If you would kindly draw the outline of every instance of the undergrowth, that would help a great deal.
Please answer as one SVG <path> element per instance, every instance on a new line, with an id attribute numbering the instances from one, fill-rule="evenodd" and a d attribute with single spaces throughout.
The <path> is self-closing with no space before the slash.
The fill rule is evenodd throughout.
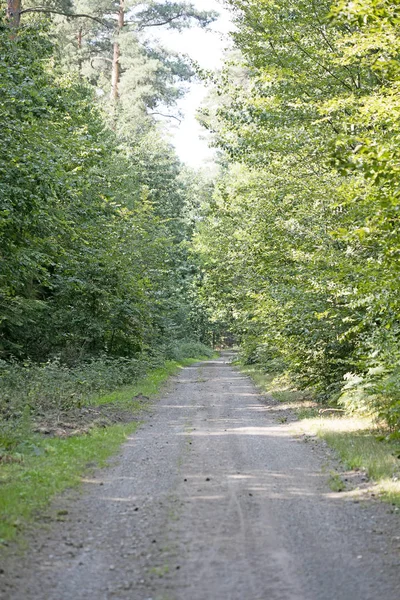
<path id="1" fill-rule="evenodd" d="M 150 370 L 131 384 L 118 387 L 121 378 L 107 383 L 108 393 L 102 394 L 89 393 L 86 397 L 82 395 L 82 403 L 93 406 L 110 406 L 118 410 L 129 411 L 131 415 L 131 422 L 103 427 L 93 427 L 84 435 L 79 435 L 62 438 L 40 435 L 32 430 L 32 408 L 29 402 L 32 398 L 32 394 L 23 394 L 20 387 L 15 401 L 20 407 L 19 419 L 3 419 L 0 423 L 0 544 L 6 544 L 17 536 L 35 515 L 46 506 L 54 495 L 79 483 L 84 472 L 95 466 L 104 466 L 108 458 L 117 451 L 123 441 L 137 428 L 141 411 L 148 405 L 143 400 L 149 399 L 157 395 L 168 378 L 182 367 L 213 356 L 213 352 L 205 346 L 193 345 L 181 350 L 181 360 L 170 360 L 158 367 Z M 41 386 L 36 385 L 29 387 L 40 398 L 39 391 L 50 382 L 49 370 L 44 366 L 44 375 L 34 381 L 41 381 Z M 94 367 L 92 362 L 87 370 L 93 377 Z M 104 370 L 97 381 L 104 381 Z M 196 349 L 201 351 L 198 356 L 192 356 Z M 71 374 L 71 380 L 75 380 L 76 372 Z M 30 364 L 26 369 L 34 368 Z M 39 402 L 39 406 L 44 407 L 43 403 Z M 63 371 L 61 378 L 66 377 Z"/>
<path id="2" fill-rule="evenodd" d="M 129 385 L 143 377 L 149 370 L 164 366 L 166 359 L 181 362 L 188 358 L 211 357 L 214 351 L 199 342 L 188 341 L 175 344 L 156 355 L 142 355 L 137 358 L 116 358 L 104 356 L 70 367 L 55 359 L 44 364 L 25 363 L 0 361 L 0 420 L 18 420 L 28 413 L 38 415 L 54 410 L 59 411 L 82 406 L 87 404 L 97 397 L 123 386 Z"/>

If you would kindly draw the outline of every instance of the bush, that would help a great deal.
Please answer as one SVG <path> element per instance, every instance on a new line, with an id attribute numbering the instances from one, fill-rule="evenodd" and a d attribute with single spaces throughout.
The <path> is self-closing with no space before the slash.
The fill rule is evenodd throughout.
<path id="1" fill-rule="evenodd" d="M 262 371 L 273 373 L 279 373 L 285 370 L 285 364 L 282 356 L 276 348 L 270 346 L 269 344 L 260 342 L 256 339 L 253 338 L 249 341 L 244 339 L 244 342 L 240 349 L 239 356 L 239 361 L 244 365 L 257 365 Z"/>
<path id="2" fill-rule="evenodd" d="M 20 419 L 27 409 L 34 414 L 44 414 L 49 411 L 61 411 L 81 406 L 92 397 L 133 382 L 145 374 L 148 369 L 155 366 L 154 361 L 144 356 L 137 359 L 115 358 L 101 357 L 74 367 L 68 367 L 62 364 L 57 360 L 53 360 L 41 365 L 30 363 L 8 363 L 4 361 L 0 361 L 0 418 L 7 419 Z"/>
<path id="3" fill-rule="evenodd" d="M 342 390 L 339 402 L 345 408 L 347 412 L 352 413 L 375 417 L 386 422 L 392 430 L 400 431 L 400 375 L 399 368 L 394 369 L 392 373 L 385 371 L 384 366 L 369 369 L 365 375 L 347 374 L 345 378 L 346 382 Z"/>
<path id="4" fill-rule="evenodd" d="M 29 362 L 24 363 L 0 361 L 0 420 L 20 420 L 26 414 L 44 415 L 49 412 L 60 411 L 81 407 L 84 403 L 90 403 L 90 399 L 136 381 L 151 369 L 160 367 L 166 359 L 181 361 L 186 358 L 212 357 L 214 351 L 200 342 L 187 341 L 172 347 L 164 353 L 143 354 L 136 358 L 113 358 L 105 356 L 99 357 L 72 367 L 65 366 L 58 360 L 53 360 L 41 365 Z"/>
<path id="5" fill-rule="evenodd" d="M 200 342 L 196 341 L 185 341 L 171 347 L 167 352 L 167 358 L 178 361 L 182 360 L 186 358 L 193 358 L 204 357 L 211 358 L 213 355 L 213 350 L 209 347 Z"/>

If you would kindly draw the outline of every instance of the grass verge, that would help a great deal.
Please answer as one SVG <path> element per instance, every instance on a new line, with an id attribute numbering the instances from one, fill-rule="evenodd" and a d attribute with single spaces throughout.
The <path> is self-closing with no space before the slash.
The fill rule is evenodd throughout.
<path id="1" fill-rule="evenodd" d="M 154 369 L 135 383 L 91 400 L 91 405 L 103 405 L 108 404 L 132 412 L 132 422 L 100 428 L 95 426 L 88 434 L 64 438 L 48 437 L 32 432 L 29 421 L 22 422 L 16 435 L 16 442 L 0 464 L 0 545 L 8 543 L 21 533 L 26 525 L 33 520 L 40 510 L 45 508 L 53 497 L 68 488 L 79 485 L 82 477 L 90 468 L 105 466 L 109 458 L 116 453 L 127 437 L 135 431 L 139 424 L 140 412 L 145 405 L 137 400 L 138 397 L 154 398 L 171 375 L 175 374 L 181 368 L 207 358 L 202 357 L 194 359 L 189 358 L 179 361 L 167 361 L 162 367 Z"/>
<path id="2" fill-rule="evenodd" d="M 370 418 L 358 418 L 348 415 L 342 416 L 331 416 L 303 419 L 296 427 L 297 431 L 307 434 L 313 434 L 326 441 L 329 446 L 335 450 L 340 459 L 347 469 L 358 471 L 364 471 L 369 480 L 367 490 L 400 508 L 400 446 L 398 441 L 391 440 Z"/>
<path id="3" fill-rule="evenodd" d="M 249 375 L 259 389 L 269 394 L 278 402 L 277 407 L 278 412 L 295 414 L 298 420 L 290 426 L 294 433 L 317 436 L 335 450 L 345 468 L 366 473 L 369 481 L 365 490 L 380 496 L 384 500 L 400 508 L 400 441 L 390 439 L 389 432 L 370 418 L 357 417 L 340 412 L 315 402 L 310 391 L 298 391 L 287 374 L 266 373 L 256 366 L 239 366 L 242 372 Z M 333 491 L 340 491 L 344 489 L 338 475 L 331 473 L 329 484 Z M 287 422 L 285 417 L 277 417 L 282 422 Z"/>
<path id="4" fill-rule="evenodd" d="M 117 425 L 102 429 L 93 429 L 89 435 L 73 437 L 65 439 L 56 438 L 44 439 L 37 434 L 28 437 L 23 448 L 19 448 L 20 452 L 14 454 L 15 461 L 1 466 L 0 475 L 0 543 L 4 544 L 12 540 L 37 513 L 46 506 L 53 496 L 68 488 L 79 484 L 82 474 L 91 466 L 104 466 L 108 458 L 117 451 L 128 435 L 138 427 L 137 421 L 123 425 Z"/>
<path id="5" fill-rule="evenodd" d="M 117 404 L 122 408 L 128 408 L 132 406 L 132 399 L 142 396 L 151 398 L 158 394 L 161 387 L 169 377 L 175 374 L 181 368 L 195 363 L 209 358 L 204 356 L 197 358 L 186 358 L 179 361 L 166 361 L 163 366 L 152 370 L 145 376 L 132 385 L 125 386 L 113 392 L 93 398 L 90 403 L 93 405 Z"/>

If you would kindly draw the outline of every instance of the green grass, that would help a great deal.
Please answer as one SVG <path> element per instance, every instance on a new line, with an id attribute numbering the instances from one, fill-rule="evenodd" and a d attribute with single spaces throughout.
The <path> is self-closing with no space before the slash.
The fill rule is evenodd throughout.
<path id="1" fill-rule="evenodd" d="M 241 372 L 249 376 L 260 390 L 265 391 L 271 393 L 271 386 L 273 381 L 275 377 L 275 374 L 267 373 L 262 371 L 254 365 L 247 365 L 245 366 L 238 364 Z"/>
<path id="2" fill-rule="evenodd" d="M 20 426 L 13 449 L 7 455 L 8 463 L 0 463 L 0 545 L 13 540 L 36 515 L 47 506 L 53 497 L 68 488 L 78 485 L 86 471 L 96 466 L 106 466 L 108 458 L 115 454 L 126 439 L 138 426 L 138 421 L 133 421 L 127 424 L 92 429 L 89 434 L 65 438 L 47 438 L 31 432 L 28 421 L 24 421 Z M 154 398 L 160 391 L 170 376 L 178 372 L 180 368 L 190 365 L 207 357 L 166 362 L 164 366 L 153 370 L 134 384 L 92 399 L 91 404 L 97 405 L 110 404 L 132 411 L 132 419 L 137 418 L 144 404 L 134 399 L 139 395 Z"/>
<path id="3" fill-rule="evenodd" d="M 344 490 L 345 488 L 345 484 L 343 480 L 341 478 L 337 472 L 331 471 L 329 475 L 328 484 L 331 490 L 335 492 L 340 492 Z"/>
<path id="4" fill-rule="evenodd" d="M 53 496 L 72 486 L 79 484 L 83 473 L 88 469 L 88 465 L 104 466 L 108 458 L 117 451 L 128 435 L 134 432 L 138 424 L 133 422 L 128 424 L 112 426 L 104 429 L 94 429 L 89 435 L 62 439 L 53 438 L 45 440 L 38 435 L 32 435 L 27 443 L 22 462 L 2 465 L 0 472 L 0 542 L 4 543 L 13 539 L 40 509 L 44 508 Z"/>
<path id="5" fill-rule="evenodd" d="M 116 404 L 122 407 L 132 407 L 132 401 L 137 396 L 153 397 L 157 395 L 163 385 L 169 377 L 177 373 L 182 367 L 189 366 L 200 361 L 209 359 L 205 356 L 197 358 L 188 358 L 177 361 L 166 361 L 163 366 L 152 370 L 145 376 L 130 386 L 125 386 L 113 392 L 93 398 L 90 403 L 93 405 Z M 138 403 L 137 407 L 141 406 Z"/>
<path id="6" fill-rule="evenodd" d="M 328 431 L 321 431 L 320 436 L 328 442 L 338 453 L 347 466 L 352 469 L 366 469 L 369 477 L 376 481 L 382 480 L 383 478 L 396 476 L 399 472 L 400 465 L 398 460 L 390 451 L 395 451 L 395 447 L 390 444 L 379 442 L 371 432 L 364 432 L 342 433 L 332 432 Z"/>
<path id="7" fill-rule="evenodd" d="M 283 405 L 290 405 L 290 410 L 300 411 L 307 416 L 316 412 L 316 404 L 312 400 L 312 395 L 309 390 L 298 390 L 291 380 L 287 373 L 265 372 L 255 365 L 247 366 L 243 366 L 239 365 L 241 372 L 248 375 L 253 381 L 258 389 L 269 394 L 276 400 Z"/>
<path id="8" fill-rule="evenodd" d="M 380 496 L 384 500 L 400 507 L 400 445 L 398 441 L 390 440 L 389 436 L 381 436 L 381 432 L 371 420 L 366 418 L 358 418 L 344 415 L 339 417 L 322 417 L 304 420 L 298 425 L 297 429 L 305 433 L 313 433 L 328 443 L 336 452 L 347 469 L 364 471 L 370 480 L 369 489 Z"/>
<path id="9" fill-rule="evenodd" d="M 322 406 L 313 401 L 311 392 L 296 390 L 287 374 L 265 373 L 255 366 L 247 367 L 240 367 L 242 372 L 250 376 L 258 388 L 270 395 L 281 403 L 276 409 L 283 411 L 278 421 L 282 423 L 287 422 L 284 413 L 286 409 L 296 414 L 298 422 L 292 426 L 293 432 L 316 435 L 333 448 L 344 465 L 348 469 L 364 471 L 370 480 L 367 490 L 378 495 L 384 500 L 400 507 L 400 445 L 398 440 L 392 440 L 386 431 L 382 436 L 382 429 L 378 429 L 372 419 L 357 417 L 336 412 L 321 412 Z M 339 475 L 331 472 L 328 483 L 333 491 L 343 491 L 344 484 Z"/>

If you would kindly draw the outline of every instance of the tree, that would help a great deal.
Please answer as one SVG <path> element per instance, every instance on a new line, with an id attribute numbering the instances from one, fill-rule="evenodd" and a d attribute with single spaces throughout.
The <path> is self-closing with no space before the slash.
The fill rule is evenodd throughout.
<path id="1" fill-rule="evenodd" d="M 200 227 L 197 243 L 204 271 L 205 291 L 216 311 L 225 311 L 241 338 L 249 359 L 282 360 L 304 385 L 312 385 L 322 397 L 349 397 L 349 381 L 362 382 L 363 394 L 352 391 L 350 405 L 357 406 L 357 396 L 365 408 L 381 411 L 390 422 L 398 424 L 398 342 L 398 293 L 392 282 L 398 279 L 397 193 L 398 135 L 398 79 L 397 50 L 398 8 L 390 2 L 328 2 L 231 0 L 238 28 L 234 38 L 242 57 L 235 68 L 229 63 L 214 87 L 220 102 L 204 111 L 202 119 L 214 134 L 214 142 L 224 151 L 228 165 L 214 204 Z"/>
<path id="2" fill-rule="evenodd" d="M 57 355 L 64 361 L 72 362 L 105 353 L 120 356 L 136 356 L 142 353 L 161 352 L 177 340 L 191 335 L 188 315 L 191 300 L 187 299 L 191 270 L 185 246 L 191 233 L 187 215 L 191 190 L 181 178 L 182 168 L 172 149 L 154 129 L 135 136 L 128 130 L 123 137 L 107 128 L 91 88 L 76 74 L 67 74 L 55 63 L 53 46 L 47 29 L 35 22 L 19 27 L 17 35 L 10 37 L 7 24 L 1 28 L 1 117 L 5 125 L 0 135 L 2 151 L 0 160 L 1 188 L 0 250 L 3 261 L 0 276 L 0 285 L 2 358 L 27 358 L 42 361 Z"/>

